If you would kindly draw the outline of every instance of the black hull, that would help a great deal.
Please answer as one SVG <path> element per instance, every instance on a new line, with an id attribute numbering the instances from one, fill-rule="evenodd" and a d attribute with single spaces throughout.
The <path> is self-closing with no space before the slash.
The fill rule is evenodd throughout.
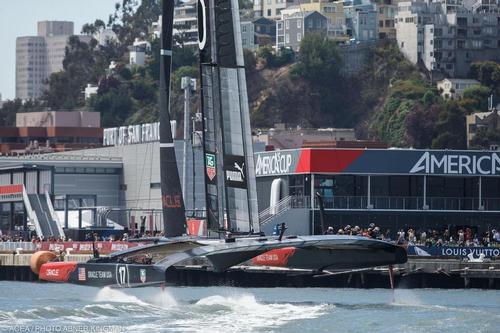
<path id="1" fill-rule="evenodd" d="M 156 268 L 152 265 L 125 264 L 107 263 L 79 263 L 76 270 L 71 273 L 67 282 L 75 284 L 96 287 L 113 287 L 130 288 L 143 287 L 155 285 L 159 285 L 165 282 L 165 272 Z"/>

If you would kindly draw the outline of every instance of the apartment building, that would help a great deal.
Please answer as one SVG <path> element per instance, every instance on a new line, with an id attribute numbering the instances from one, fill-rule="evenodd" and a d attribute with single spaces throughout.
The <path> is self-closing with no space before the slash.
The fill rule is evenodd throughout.
<path id="1" fill-rule="evenodd" d="M 276 42 L 276 21 L 264 17 L 260 17 L 253 21 L 255 37 L 255 41 L 256 46 L 264 46 L 269 45 L 273 46 Z"/>
<path id="2" fill-rule="evenodd" d="M 328 18 L 327 27 L 327 33 L 330 38 L 340 41 L 345 41 L 350 38 L 347 34 L 346 17 L 344 11 L 344 3 L 340 1 L 329 2 L 324 0 L 316 1 L 318 0 L 307 0 L 303 1 L 298 1 L 296 7 L 305 12 L 309 12 L 316 11 Z"/>
<path id="3" fill-rule="evenodd" d="M 173 28 L 174 40 L 177 45 L 190 46 L 197 46 L 198 44 L 197 14 L 196 1 L 190 0 L 191 1 L 181 2 L 174 9 L 174 21 Z"/>
<path id="4" fill-rule="evenodd" d="M 53 73 L 62 70 L 65 51 L 69 38 L 74 32 L 74 26 L 73 22 L 63 21 L 44 21 L 38 22 L 37 36 L 25 36 L 16 38 L 16 97 L 24 100 L 36 98 L 40 97 L 44 88 L 44 81 Z M 79 36 L 80 40 L 87 42 L 92 38 L 89 36 Z"/>
<path id="5" fill-rule="evenodd" d="M 347 34 L 357 41 L 374 41 L 378 39 L 378 15 L 376 9 L 376 5 L 370 2 L 370 0 L 347 0 L 343 2 L 344 12 L 346 18 Z"/>
<path id="6" fill-rule="evenodd" d="M 461 0 L 444 0 L 439 2 L 417 1 L 399 3 L 396 18 L 397 39 L 400 50 L 414 64 L 420 63 L 426 68 L 433 80 L 439 80 L 445 77 L 466 77 L 468 73 L 472 62 L 489 60 L 500 61 L 500 34 L 499 30 L 500 22 L 500 16 L 498 4 L 492 7 L 489 0 L 470 1 L 464 4 Z M 484 7 L 482 2 L 488 2 L 488 6 Z"/>
<path id="7" fill-rule="evenodd" d="M 397 11 L 397 5 L 402 0 L 375 0 L 378 14 L 378 24 L 379 38 L 382 39 L 386 38 L 395 40 L 396 38 L 395 18 Z"/>
<path id="8" fill-rule="evenodd" d="M 254 5 L 254 12 L 258 18 L 257 13 L 262 14 L 261 16 L 270 19 L 276 20 L 281 18 L 281 11 L 289 6 L 293 5 L 293 0 L 259 0 L 260 9 L 256 9 L 256 5 Z"/>
<path id="9" fill-rule="evenodd" d="M 278 50 L 283 47 L 290 48 L 295 51 L 298 52 L 300 48 L 300 44 L 303 37 L 308 34 L 316 32 L 326 32 L 328 20 L 324 15 L 316 11 L 312 12 L 298 12 L 291 15 L 284 16 L 282 20 L 278 20 L 276 32 L 276 46 Z"/>

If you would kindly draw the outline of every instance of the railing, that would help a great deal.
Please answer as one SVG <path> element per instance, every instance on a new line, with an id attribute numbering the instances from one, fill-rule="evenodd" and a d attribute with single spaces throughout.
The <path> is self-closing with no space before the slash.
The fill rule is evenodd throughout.
<path id="1" fill-rule="evenodd" d="M 454 211 L 500 211 L 500 198 L 481 198 L 481 206 L 479 203 L 479 198 L 475 197 L 457 198 L 459 197 L 427 197 L 425 201 L 423 197 L 400 197 L 378 196 L 372 196 L 369 203 L 367 196 L 334 196 L 334 197 L 324 197 L 324 205 L 325 209 L 354 210 L 363 210 L 367 209 L 378 210 L 431 210 Z M 318 208 L 317 199 L 314 207 Z"/>
<path id="2" fill-rule="evenodd" d="M 265 225 L 266 224 L 275 217 L 290 209 L 291 200 L 292 196 L 287 196 L 276 203 L 276 204 L 265 209 L 259 213 L 259 220 L 261 225 Z"/>
<path id="3" fill-rule="evenodd" d="M 15 251 L 19 248 L 20 248 L 25 251 L 37 251 L 36 244 L 29 242 L 0 242 L 0 252 L 6 252 Z"/>
<path id="4" fill-rule="evenodd" d="M 47 202 L 47 207 L 49 208 L 50 216 L 51 219 L 54 220 L 57 225 L 58 231 L 60 236 L 64 236 L 65 234 L 60 221 L 57 214 L 56 214 L 51 200 L 48 191 L 45 191 L 45 198 Z"/>
<path id="5" fill-rule="evenodd" d="M 277 204 L 269 207 L 260 212 L 259 215 L 260 224 L 264 225 L 270 222 L 276 217 L 293 208 L 310 208 L 310 197 L 304 196 L 288 196 L 278 201 Z"/>

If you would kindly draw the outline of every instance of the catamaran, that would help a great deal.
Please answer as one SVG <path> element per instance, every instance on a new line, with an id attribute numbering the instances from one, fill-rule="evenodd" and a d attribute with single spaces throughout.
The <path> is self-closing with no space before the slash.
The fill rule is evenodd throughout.
<path id="1" fill-rule="evenodd" d="M 310 236 L 284 236 L 286 226 L 282 225 L 280 236 L 260 236 L 251 131 L 241 39 L 238 0 L 198 0 L 199 60 L 201 79 L 201 102 L 203 118 L 203 138 L 207 223 L 210 230 L 225 230 L 248 237 L 228 237 L 224 239 L 201 239 L 186 237 L 186 216 L 170 124 L 169 102 L 172 55 L 172 39 L 174 0 L 162 1 L 160 100 L 160 143 L 161 189 L 165 237 L 153 244 L 137 247 L 85 262 L 52 261 L 56 254 L 45 252 L 36 252 L 32 258 L 32 268 L 43 281 L 64 282 L 101 287 L 105 286 L 132 287 L 163 284 L 169 267 L 197 257 L 205 257 L 214 271 L 222 271 L 269 251 L 287 248 L 289 254 L 282 265 L 290 268 L 309 269 L 320 272 L 335 269 L 356 269 L 380 266 L 388 266 L 406 262 L 407 257 L 405 249 L 390 243 L 363 237 L 332 235 Z"/>

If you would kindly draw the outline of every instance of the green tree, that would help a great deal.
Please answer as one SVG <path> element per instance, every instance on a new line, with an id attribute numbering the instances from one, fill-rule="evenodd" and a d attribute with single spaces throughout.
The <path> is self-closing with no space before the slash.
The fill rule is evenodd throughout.
<path id="1" fill-rule="evenodd" d="M 95 63 L 93 49 L 96 45 L 95 40 L 89 44 L 80 41 L 77 36 L 71 36 L 66 48 L 65 57 L 63 61 L 63 71 L 58 72 L 51 74 L 47 81 L 48 88 L 42 95 L 41 99 L 45 101 L 48 106 L 54 109 L 71 109 L 84 105 L 83 90 L 87 83 L 92 81 L 93 67 Z"/>
<path id="2" fill-rule="evenodd" d="M 406 117 L 405 123 L 406 137 L 406 141 L 412 148 L 423 149 L 431 147 L 433 138 L 436 136 L 436 123 L 443 106 L 436 104 L 428 105 L 417 104 L 413 109 Z"/>
<path id="3" fill-rule="evenodd" d="M 491 93 L 491 89 L 487 87 L 480 85 L 475 85 L 477 86 L 472 86 L 468 88 L 463 91 L 461 100 L 459 105 L 463 106 L 468 114 L 475 112 L 486 112 L 488 109 L 488 99 Z"/>
<path id="4" fill-rule="evenodd" d="M 116 88 L 112 88 L 104 94 L 92 96 L 89 102 L 89 105 L 93 110 L 101 112 L 102 122 L 102 127 L 109 127 L 127 123 L 126 120 L 131 115 L 134 109 L 134 103 L 130 96 L 130 92 L 123 86 Z"/>
<path id="5" fill-rule="evenodd" d="M 432 142 L 432 148 L 437 149 L 466 149 L 466 130 L 465 111 L 456 101 L 449 101 L 445 106 L 439 116 L 436 126 L 437 137 Z"/>
<path id="6" fill-rule="evenodd" d="M 496 62 L 492 61 L 486 61 L 482 62 L 475 62 L 471 64 L 470 71 L 470 77 L 475 79 L 479 81 L 484 85 L 490 88 L 495 90 L 500 88 L 500 64 Z"/>
<path id="7" fill-rule="evenodd" d="M 479 128 L 476 132 L 473 139 L 471 141 L 471 148 L 476 149 L 490 149 L 490 144 L 496 144 L 500 143 L 500 132 L 498 129 L 488 128 Z"/>
<path id="8" fill-rule="evenodd" d="M 338 54 L 335 42 L 327 37 L 325 33 L 313 33 L 305 36 L 302 40 L 300 46 L 300 52 L 297 63 L 295 65 L 294 72 L 314 84 L 323 85 L 326 83 L 331 83 L 339 78 L 339 72 L 341 65 L 340 58 Z"/>

